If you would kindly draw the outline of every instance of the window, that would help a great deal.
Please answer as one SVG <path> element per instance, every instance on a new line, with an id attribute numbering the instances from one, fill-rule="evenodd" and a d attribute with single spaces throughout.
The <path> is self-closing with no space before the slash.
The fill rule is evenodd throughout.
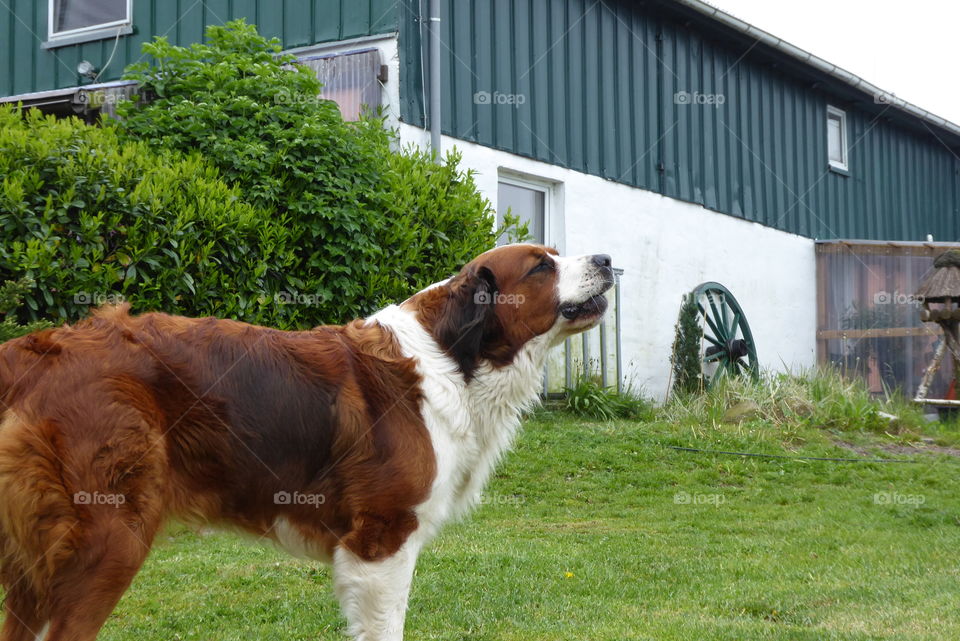
<path id="1" fill-rule="evenodd" d="M 496 220 L 498 227 L 503 224 L 504 216 L 507 212 L 527 223 L 530 234 L 529 240 L 556 248 L 561 254 L 565 251 L 564 212 L 563 202 L 564 186 L 561 182 L 520 173 L 513 170 L 501 167 L 498 173 L 498 185 L 496 205 Z M 516 238 L 506 234 L 497 240 L 500 245 L 515 242 Z"/>
<path id="2" fill-rule="evenodd" d="M 832 106 L 827 106 L 827 141 L 829 165 L 834 168 L 844 171 L 848 170 L 847 129 L 846 115 L 844 111 Z"/>
<path id="3" fill-rule="evenodd" d="M 51 40 L 104 31 L 103 37 L 116 34 L 116 28 L 131 25 L 131 0 L 49 0 L 49 36 Z"/>
<path id="4" fill-rule="evenodd" d="M 508 212 L 512 215 L 527 223 L 532 241 L 542 244 L 546 242 L 546 226 L 548 194 L 546 187 L 530 184 L 517 179 L 508 179 L 501 177 L 498 187 L 497 204 L 497 218 L 498 228 L 503 222 L 504 214 Z M 498 240 L 499 244 L 506 244 L 515 240 L 504 235 Z"/>
<path id="5" fill-rule="evenodd" d="M 381 73 L 380 54 L 377 48 L 359 51 L 336 54 L 324 54 L 299 58 L 298 63 L 314 71 L 322 84 L 320 97 L 336 102 L 344 119 L 350 121 L 358 121 L 365 110 L 375 110 L 381 105 Z"/>

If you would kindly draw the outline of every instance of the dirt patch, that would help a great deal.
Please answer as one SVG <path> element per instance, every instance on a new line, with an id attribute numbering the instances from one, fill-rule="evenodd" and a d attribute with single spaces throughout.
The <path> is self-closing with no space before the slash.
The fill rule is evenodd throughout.
<path id="1" fill-rule="evenodd" d="M 931 439 L 924 439 L 914 444 L 877 444 L 869 447 L 855 444 L 840 440 L 833 440 L 834 444 L 839 447 L 866 457 L 875 457 L 878 450 L 888 454 L 893 454 L 901 456 L 930 455 L 945 455 L 960 458 L 960 448 L 936 445 Z"/>

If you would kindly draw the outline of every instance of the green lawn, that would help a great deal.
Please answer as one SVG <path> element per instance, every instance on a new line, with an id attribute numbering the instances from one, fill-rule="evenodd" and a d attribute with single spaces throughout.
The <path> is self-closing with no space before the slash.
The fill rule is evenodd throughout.
<path id="1" fill-rule="evenodd" d="M 797 455 L 858 456 L 831 443 L 839 437 L 813 428 L 784 433 L 769 425 L 682 427 L 661 423 L 593 423 L 541 412 L 530 421 L 487 493 L 485 502 L 468 521 L 448 527 L 420 559 L 407 623 L 409 639 L 550 641 L 567 640 L 697 640 L 960 639 L 960 496 L 957 479 L 960 459 L 927 453 L 886 455 L 918 460 L 913 464 L 837 463 L 677 452 L 666 445 Z M 177 526 L 160 538 L 154 552 L 100 637 L 111 641 L 342 639 L 344 631 L 325 566 L 304 562 L 230 534 L 199 535 Z M 890 437 L 844 434 L 869 450 Z"/>

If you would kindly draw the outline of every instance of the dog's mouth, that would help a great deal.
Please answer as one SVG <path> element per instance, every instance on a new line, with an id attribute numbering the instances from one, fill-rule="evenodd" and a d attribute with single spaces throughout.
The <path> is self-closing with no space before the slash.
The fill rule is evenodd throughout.
<path id="1" fill-rule="evenodd" d="M 580 303 L 562 305 L 559 310 L 561 315 L 569 321 L 591 321 L 599 319 L 605 312 L 608 306 L 606 297 L 602 293 L 593 296 Z"/>

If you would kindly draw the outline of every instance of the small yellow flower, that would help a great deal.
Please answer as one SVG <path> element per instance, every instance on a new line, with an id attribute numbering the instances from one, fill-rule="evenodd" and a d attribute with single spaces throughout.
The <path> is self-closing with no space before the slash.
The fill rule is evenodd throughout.
<path id="1" fill-rule="evenodd" d="M 574 573 L 572 572 L 567 571 L 566 573 L 565 571 L 565 577 L 569 579 L 574 577 Z"/>

